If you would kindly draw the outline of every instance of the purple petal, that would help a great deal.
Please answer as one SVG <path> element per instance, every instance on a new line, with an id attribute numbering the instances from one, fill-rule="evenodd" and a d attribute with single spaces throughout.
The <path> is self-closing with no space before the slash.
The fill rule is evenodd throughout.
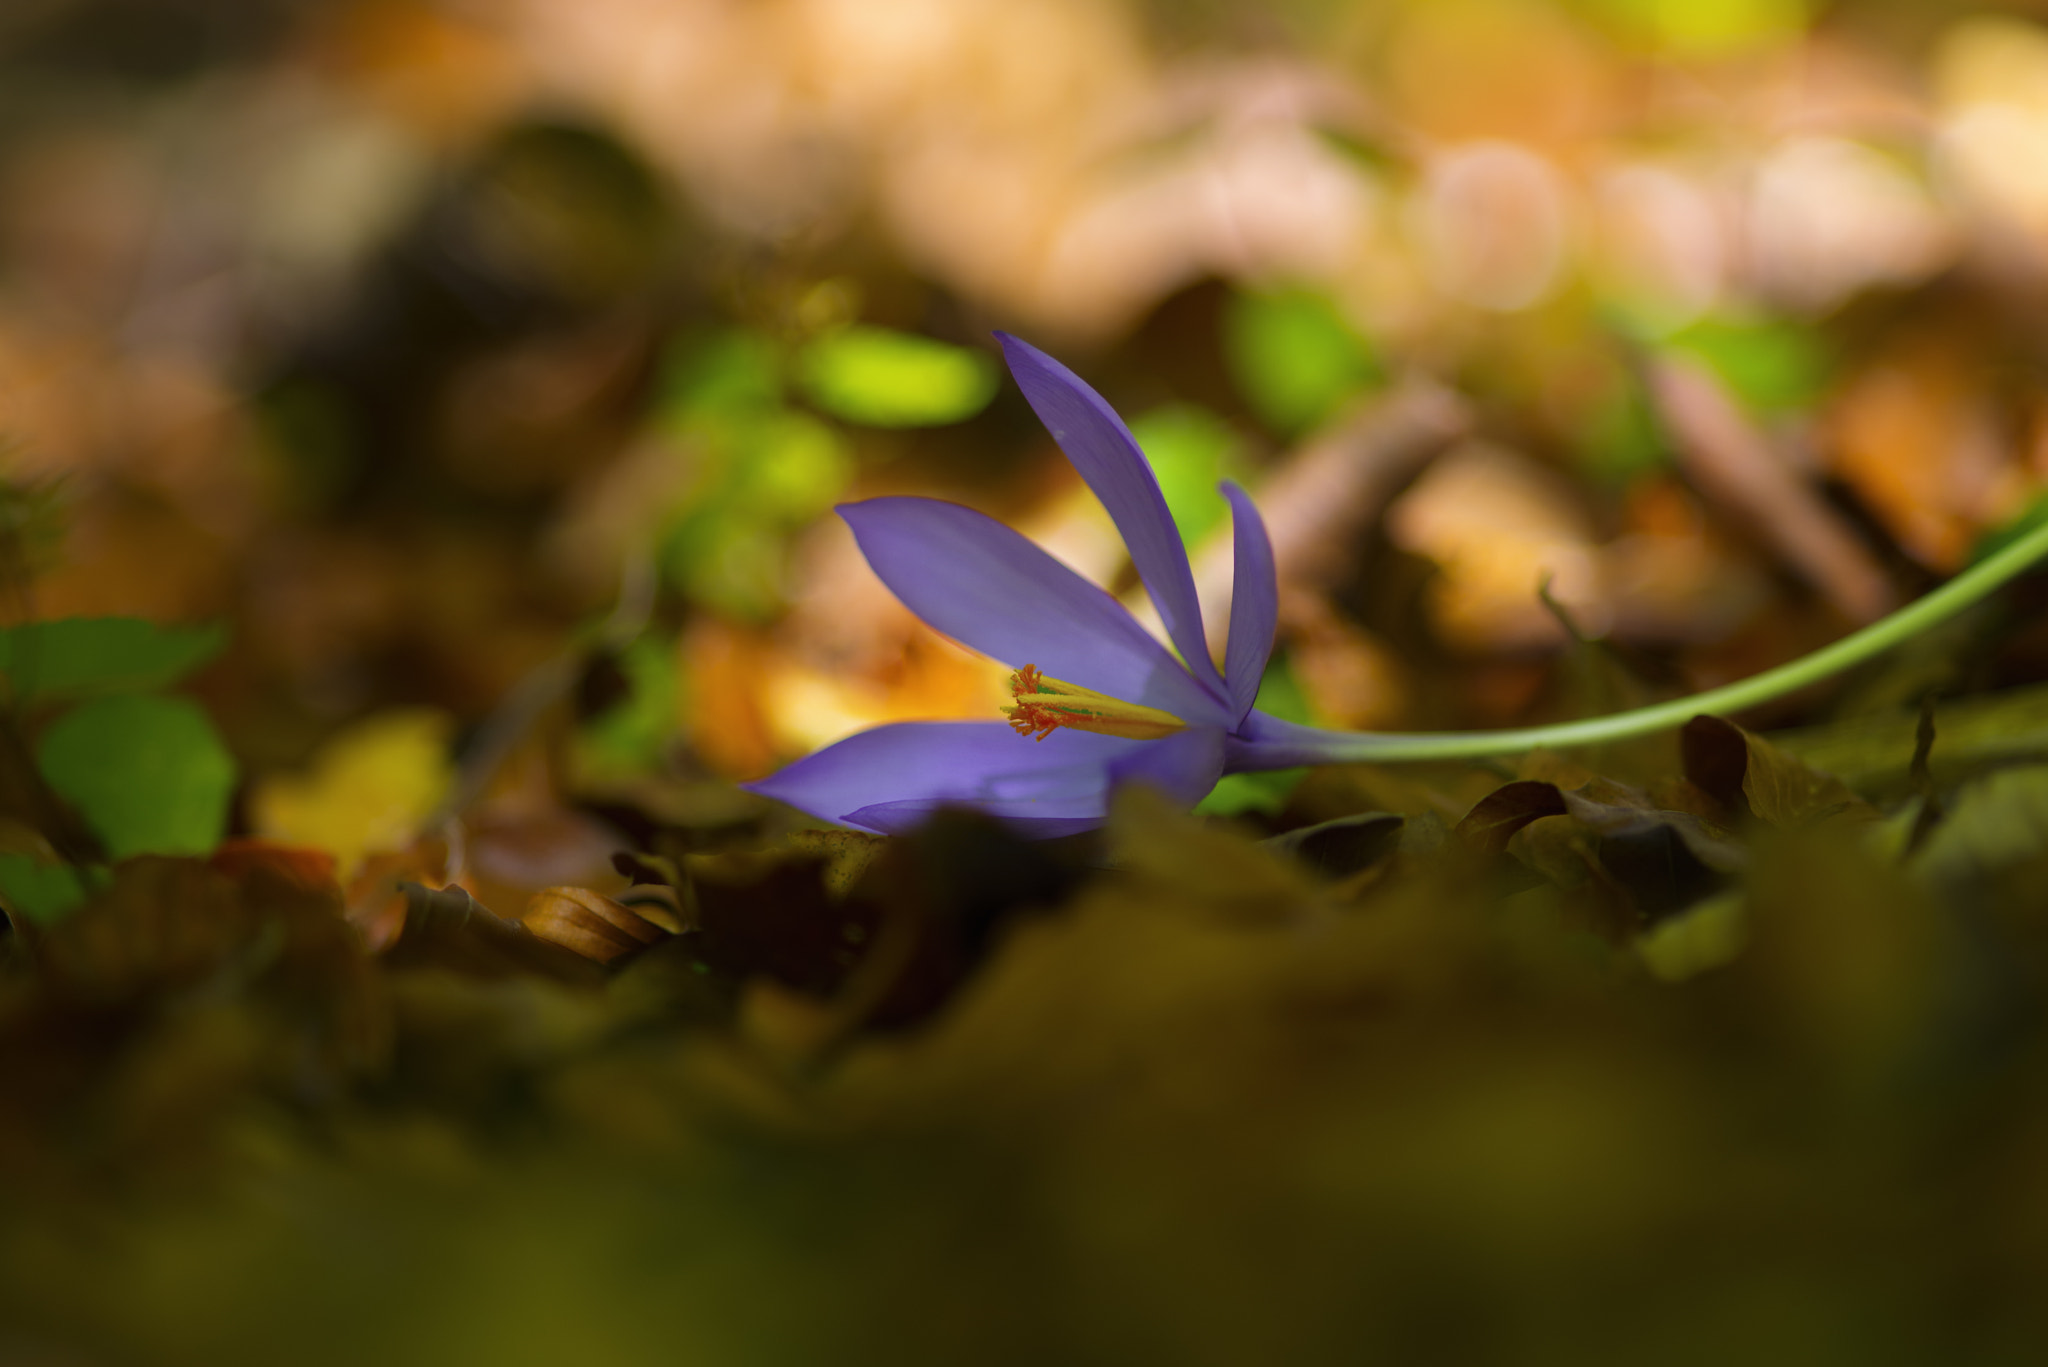
<path id="1" fill-rule="evenodd" d="M 1141 748 L 1111 762 L 1109 772 L 1113 786 L 1140 782 L 1158 789 L 1184 807 L 1192 808 L 1214 787 L 1223 770 L 1225 733 L 1218 727 L 1192 727 L 1158 740 L 1143 743 Z"/>
<path id="2" fill-rule="evenodd" d="M 925 622 L 971 648 L 1013 667 L 1035 664 L 1045 674 L 1113 696 L 1159 708 L 1196 724 L 1223 721 L 1224 705 L 1200 684 L 1111 597 L 1008 527 L 973 510 L 939 500 L 888 496 L 837 509 L 852 528 L 866 560 L 890 590 Z"/>
<path id="3" fill-rule="evenodd" d="M 1273 550 L 1265 526 L 1249 495 L 1234 483 L 1226 481 L 1219 487 L 1233 509 L 1234 577 L 1224 675 L 1229 692 L 1233 726 L 1243 721 L 1251 709 L 1274 644 L 1278 610 L 1277 579 Z"/>
<path id="4" fill-rule="evenodd" d="M 974 803 L 974 808 L 999 819 L 1024 838 L 1046 839 L 1083 832 L 1102 825 L 1106 815 L 1106 801 L 1100 796 L 1086 813 L 1064 816 L 1048 816 L 1040 809 L 1029 803 Z M 848 814 L 844 822 L 882 835 L 904 835 L 922 825 L 942 808 L 961 804 L 945 800 L 914 800 L 870 805 Z"/>
<path id="5" fill-rule="evenodd" d="M 1037 415 L 1109 512 L 1176 648 L 1196 677 L 1222 697 L 1222 683 L 1209 656 L 1194 582 L 1184 545 L 1152 471 L 1129 429 L 1105 400 L 1061 363 L 1012 335 L 997 332 L 1011 370 Z"/>
<path id="6" fill-rule="evenodd" d="M 1099 817 L 1105 805 L 1111 763 L 1152 743 L 1063 730 L 1038 743 L 1019 736 L 1004 722 L 904 722 L 863 731 L 744 787 L 828 821 L 844 822 L 886 834 L 886 827 L 857 818 L 865 809 L 908 803 L 965 803 L 991 809 L 999 806 L 1050 818 Z"/>

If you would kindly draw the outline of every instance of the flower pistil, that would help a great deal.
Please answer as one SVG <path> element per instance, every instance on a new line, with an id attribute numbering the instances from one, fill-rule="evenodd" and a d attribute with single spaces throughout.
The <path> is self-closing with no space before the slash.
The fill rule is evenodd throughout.
<path id="1" fill-rule="evenodd" d="M 1132 703 L 1043 675 L 1035 665 L 1027 665 L 1011 674 L 1010 687 L 1015 702 L 1002 710 L 1017 734 L 1041 741 L 1061 727 L 1130 739 L 1157 739 L 1185 729 L 1186 723 L 1169 712 Z"/>

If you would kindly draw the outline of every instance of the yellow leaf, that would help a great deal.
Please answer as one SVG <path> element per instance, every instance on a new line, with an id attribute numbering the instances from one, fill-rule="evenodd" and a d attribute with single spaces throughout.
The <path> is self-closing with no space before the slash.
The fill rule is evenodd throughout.
<path id="1" fill-rule="evenodd" d="M 339 876 L 345 881 L 368 854 L 405 845 L 445 797 L 454 773 L 448 750 L 454 722 L 445 714 L 428 709 L 397 709 L 377 714 L 340 731 L 316 752 L 306 774 L 274 776 L 257 784 L 250 809 L 258 833 L 269 838 L 330 850 L 337 858 Z"/>

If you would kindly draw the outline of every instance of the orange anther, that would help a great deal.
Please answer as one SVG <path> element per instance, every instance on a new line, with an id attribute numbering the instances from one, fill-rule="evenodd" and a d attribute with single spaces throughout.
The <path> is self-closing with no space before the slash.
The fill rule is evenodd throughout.
<path id="1" fill-rule="evenodd" d="M 1009 723 L 1018 734 L 1041 742 L 1064 723 L 1060 716 L 1037 704 L 1021 704 L 1009 710 Z"/>

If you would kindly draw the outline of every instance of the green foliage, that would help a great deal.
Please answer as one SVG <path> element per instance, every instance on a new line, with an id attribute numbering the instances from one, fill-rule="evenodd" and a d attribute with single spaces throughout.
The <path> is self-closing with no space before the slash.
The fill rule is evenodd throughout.
<path id="1" fill-rule="evenodd" d="M 735 457 L 729 495 L 748 511 L 794 522 L 806 522 L 830 508 L 852 476 L 852 457 L 843 439 L 830 427 L 800 412 L 782 411 L 738 427 L 732 438 L 745 454 Z"/>
<path id="2" fill-rule="evenodd" d="M 162 626 L 139 618 L 65 618 L 0 628 L 0 674 L 4 674 L 15 703 L 25 705 L 105 694 L 163 688 L 173 683 L 219 653 L 226 641 L 226 630 L 218 624 L 195 627 Z"/>
<path id="3" fill-rule="evenodd" d="M 785 409 L 721 416 L 696 428 L 696 453 L 703 462 L 704 481 L 676 512 L 662 541 L 659 560 L 669 577 L 693 597 L 737 617 L 763 617 L 780 604 L 787 536 L 832 505 L 851 478 L 854 460 L 844 440 L 832 428 L 803 412 Z"/>
<path id="4" fill-rule="evenodd" d="M 800 390 L 809 401 L 831 415 L 861 425 L 892 428 L 944 425 L 961 421 L 981 411 L 993 397 L 1000 382 L 997 367 L 987 354 L 914 334 L 868 325 L 856 325 L 825 333 L 807 344 L 798 354 L 795 373 Z"/>
<path id="5" fill-rule="evenodd" d="M 1191 550 L 1228 518 L 1228 504 L 1216 487 L 1222 479 L 1238 477 L 1238 436 L 1217 414 L 1193 404 L 1175 403 L 1152 409 L 1131 421 L 1130 428 L 1153 471 L 1184 542 Z"/>
<path id="6" fill-rule="evenodd" d="M 587 776 L 594 779 L 643 772 L 658 765 L 664 745 L 674 736 L 679 712 L 677 699 L 682 682 L 673 638 L 648 634 L 629 644 L 616 660 L 627 686 L 626 696 L 586 723 L 578 736 L 579 757 Z"/>
<path id="7" fill-rule="evenodd" d="M 1230 816 L 1249 813 L 1273 816 L 1283 810 L 1290 795 L 1309 772 L 1305 767 L 1224 775 L 1195 808 L 1197 814 L 1208 816 Z"/>
<path id="8" fill-rule="evenodd" d="M 1235 294 L 1225 309 L 1222 338 L 1225 359 L 1240 392 L 1263 423 L 1280 436 L 1294 436 L 1325 420 L 1347 398 L 1378 385 L 1384 376 L 1375 352 L 1325 296 L 1305 291 Z"/>
<path id="9" fill-rule="evenodd" d="M 142 853 L 203 854 L 213 849 L 222 835 L 236 775 L 234 764 L 204 712 L 192 701 L 156 693 L 220 652 L 226 633 L 220 626 L 169 627 L 131 618 L 73 618 L 22 624 L 0 630 L 0 667 L 14 711 L 8 725 L 33 727 L 35 778 L 17 780 L 32 789 L 39 783 L 68 804 L 111 861 Z M 50 848 L 78 835 L 75 830 L 22 830 L 28 841 L 0 854 L 0 894 L 13 912 L 32 921 L 54 923 L 104 882 L 104 868 L 58 864 Z M 28 799 L 17 818 L 43 824 L 48 799 Z"/>
<path id="10" fill-rule="evenodd" d="M 1813 330 L 1783 321 L 1741 322 L 1707 318 L 1670 337 L 1668 347 L 1707 366 L 1751 409 L 1765 416 L 1807 410 L 1821 397 L 1831 376 L 1832 360 Z"/>
<path id="11" fill-rule="evenodd" d="M 4 896 L 9 907 L 36 924 L 53 924 L 83 902 L 88 892 L 87 876 L 80 870 L 67 865 L 42 862 L 26 854 L 7 852 L 0 854 L 0 896 Z"/>
<path id="12" fill-rule="evenodd" d="M 784 398 L 778 350 L 771 339 L 757 332 L 732 327 L 693 342 L 680 343 L 666 365 L 662 386 L 661 421 L 671 430 L 687 434 L 701 422 L 722 415 L 751 413 L 779 408 Z"/>
<path id="13" fill-rule="evenodd" d="M 197 854 L 209 852 L 220 839 L 236 777 L 235 765 L 202 709 L 186 698 L 140 695 L 94 699 L 69 710 L 44 732 L 37 747 L 38 765 L 53 790 L 73 805 L 115 860 L 142 853 Z"/>
<path id="14" fill-rule="evenodd" d="M 1580 433 L 1578 449 L 1580 467 L 1589 475 L 1606 483 L 1621 484 L 1644 472 L 1668 463 L 1668 445 L 1642 387 L 1631 378 L 1617 383 L 1602 400 L 1593 406 Z"/>
<path id="15" fill-rule="evenodd" d="M 735 617 L 756 618 L 771 614 L 780 604 L 787 537 L 837 501 L 854 473 L 853 453 L 843 435 L 817 417 L 786 405 L 776 350 L 771 340 L 736 328 L 681 349 L 671 361 L 658 423 L 692 462 L 696 476 L 669 515 L 657 555 L 668 579 L 690 597 Z"/>

